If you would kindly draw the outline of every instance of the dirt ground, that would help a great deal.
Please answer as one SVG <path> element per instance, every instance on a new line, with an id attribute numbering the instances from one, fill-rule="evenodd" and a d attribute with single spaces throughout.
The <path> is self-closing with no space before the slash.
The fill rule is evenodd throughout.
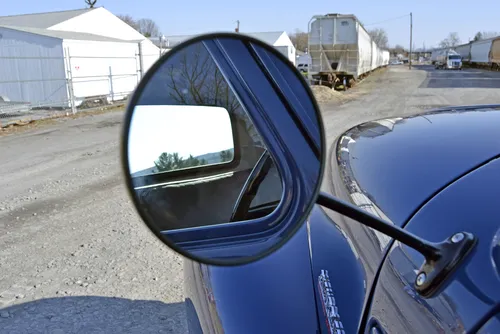
<path id="1" fill-rule="evenodd" d="M 0 139 L 0 262 L 0 333 L 186 333 L 184 307 L 182 258 L 160 244 L 139 219 L 124 187 L 120 166 L 118 149 L 123 112 L 116 111 L 66 119 L 57 119 L 10 131 L 4 131 Z M 410 70 L 400 65 L 372 75 L 342 96 L 342 103 L 335 101 L 320 104 L 329 144 L 343 131 L 361 122 L 382 117 L 409 114 L 426 109 L 450 105 L 500 103 L 500 74 L 470 69 L 458 72 L 436 72 L 429 66 Z"/>

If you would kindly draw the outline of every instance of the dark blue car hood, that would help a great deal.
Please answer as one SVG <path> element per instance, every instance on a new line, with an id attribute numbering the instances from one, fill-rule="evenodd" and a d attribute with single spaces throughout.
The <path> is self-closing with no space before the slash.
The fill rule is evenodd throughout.
<path id="1" fill-rule="evenodd" d="M 347 186 L 352 186 L 354 192 L 362 193 L 364 198 L 382 211 L 386 218 L 399 225 L 403 225 L 422 205 L 446 186 L 469 171 L 483 164 L 499 154 L 500 150 L 500 107 L 462 107 L 462 108 L 439 110 L 404 118 L 398 117 L 364 123 L 349 130 L 339 138 L 336 153 L 332 158 L 342 165 L 348 167 L 344 177 L 348 179 Z"/>

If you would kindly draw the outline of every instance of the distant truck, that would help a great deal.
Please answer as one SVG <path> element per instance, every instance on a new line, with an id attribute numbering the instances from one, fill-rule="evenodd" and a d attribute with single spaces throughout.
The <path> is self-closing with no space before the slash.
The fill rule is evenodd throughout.
<path id="1" fill-rule="evenodd" d="M 462 70 L 462 56 L 458 53 L 456 51 L 449 49 L 451 50 L 445 50 L 438 54 L 437 57 L 435 64 L 435 68 L 438 69 L 451 69 Z"/>

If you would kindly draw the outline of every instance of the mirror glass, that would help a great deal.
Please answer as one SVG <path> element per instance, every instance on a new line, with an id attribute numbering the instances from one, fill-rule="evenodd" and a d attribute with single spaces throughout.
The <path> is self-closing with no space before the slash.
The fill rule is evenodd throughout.
<path id="1" fill-rule="evenodd" d="M 156 105 L 152 106 L 137 106 L 132 117 L 129 138 L 128 155 L 131 177 L 135 177 L 205 166 L 226 163 L 230 163 L 234 158 L 234 145 L 231 121 L 227 110 L 222 107 L 178 105 Z"/>

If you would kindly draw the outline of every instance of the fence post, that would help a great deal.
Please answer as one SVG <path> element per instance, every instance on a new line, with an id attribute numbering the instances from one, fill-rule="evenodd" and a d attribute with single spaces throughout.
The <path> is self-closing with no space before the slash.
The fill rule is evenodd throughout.
<path id="1" fill-rule="evenodd" d="M 112 68 L 113 67 L 109 66 L 109 74 L 110 88 L 111 102 L 114 102 L 114 96 L 113 81 Z"/>
<path id="2" fill-rule="evenodd" d="M 142 79 L 144 75 L 144 71 L 143 56 L 142 43 L 140 42 L 138 43 L 139 57 L 139 64 L 140 80 Z"/>
<path id="3" fill-rule="evenodd" d="M 73 81 L 72 72 L 71 58 L 69 48 L 66 48 L 66 52 L 68 68 L 67 79 L 70 103 L 72 114 L 74 114 L 77 112 L 76 107 L 74 93 Z"/>

